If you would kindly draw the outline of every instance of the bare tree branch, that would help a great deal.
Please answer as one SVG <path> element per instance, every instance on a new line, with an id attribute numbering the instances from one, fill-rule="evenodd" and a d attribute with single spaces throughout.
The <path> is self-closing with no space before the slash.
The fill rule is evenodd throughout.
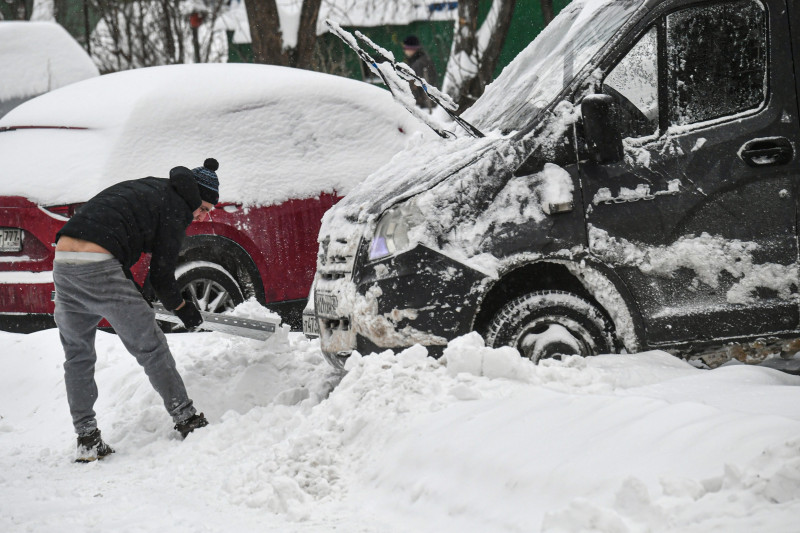
<path id="1" fill-rule="evenodd" d="M 214 26 L 219 14 L 226 4 L 226 0 L 204 0 L 191 5 L 184 0 L 85 0 L 87 8 L 99 14 L 100 20 L 93 32 L 89 43 L 93 59 L 102 73 L 141 67 L 198 61 L 203 62 L 224 60 L 226 51 L 224 30 Z M 190 15 L 196 10 L 202 24 L 197 30 L 197 46 L 192 46 L 193 32 L 190 23 Z M 187 50 L 197 51 L 197 55 L 187 54 Z M 220 46 L 212 46 L 215 42 Z"/>

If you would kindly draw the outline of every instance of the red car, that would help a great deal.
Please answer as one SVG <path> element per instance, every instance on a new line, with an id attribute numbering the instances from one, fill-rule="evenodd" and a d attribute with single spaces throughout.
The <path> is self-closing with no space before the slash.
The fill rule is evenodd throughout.
<path id="1" fill-rule="evenodd" d="M 199 167 L 206 156 L 220 160 L 221 201 L 207 222 L 190 225 L 175 275 L 185 292 L 195 297 L 203 310 L 220 312 L 252 297 L 280 313 L 286 323 L 297 329 L 314 274 L 321 215 L 352 187 L 402 149 L 420 127 L 385 91 L 355 80 L 274 66 L 202 64 L 147 68 L 102 76 L 55 90 L 21 105 L 0 121 L 0 328 L 26 330 L 52 324 L 52 264 L 55 234 L 82 203 L 112 183 L 151 175 L 165 177 L 173 166 Z M 138 282 L 144 283 L 149 258 L 145 256 L 132 270 Z"/>

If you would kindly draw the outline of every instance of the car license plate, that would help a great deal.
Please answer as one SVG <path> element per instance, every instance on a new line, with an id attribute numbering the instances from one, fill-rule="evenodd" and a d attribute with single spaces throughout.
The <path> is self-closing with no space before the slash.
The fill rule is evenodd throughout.
<path id="1" fill-rule="evenodd" d="M 20 229 L 4 228 L 0 228 L 0 252 L 17 252 L 22 250 L 22 232 Z"/>
<path id="2" fill-rule="evenodd" d="M 328 294 L 320 294 L 317 290 L 315 293 L 315 310 L 317 315 L 333 318 L 337 317 L 336 313 L 338 305 L 338 300 L 336 296 Z"/>
<path id="3" fill-rule="evenodd" d="M 315 315 L 311 314 L 303 314 L 303 331 L 306 336 L 320 336 L 319 324 L 317 320 Z"/>

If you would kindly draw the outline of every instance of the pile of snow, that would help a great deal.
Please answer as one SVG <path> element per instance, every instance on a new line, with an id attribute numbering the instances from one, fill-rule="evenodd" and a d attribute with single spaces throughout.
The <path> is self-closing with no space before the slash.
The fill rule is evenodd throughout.
<path id="1" fill-rule="evenodd" d="M 69 34 L 61 25 L 50 22 L 0 21 L 0 101 L 34 96 L 79 81 L 96 76 L 100 73 L 86 52 Z"/>
<path id="2" fill-rule="evenodd" d="M 538 367 L 523 360 L 510 348 L 488 349 L 476 333 L 451 341 L 441 361 L 428 358 L 424 347 L 352 358 L 343 377 L 324 364 L 316 342 L 282 329 L 268 343 L 205 332 L 167 336 L 194 403 L 212 423 L 181 441 L 146 377 L 115 336 L 100 332 L 97 339 L 99 399 L 96 409 L 104 437 L 118 452 L 100 462 L 86 465 L 73 464 L 74 443 L 62 378 L 62 354 L 56 329 L 25 335 L 0 333 L 0 449 L 0 531 L 233 531 L 492 532 L 797 531 L 800 493 L 800 378 L 764 368 L 739 365 L 701 371 L 663 352 L 543 361 Z"/>
<path id="3" fill-rule="evenodd" d="M 22 129 L 0 133 L 0 195 L 24 195 L 42 204 L 84 201 L 115 182 L 149 176 L 166 177 L 173 166 L 198 167 L 206 157 L 216 157 L 220 163 L 220 201 L 266 206 L 292 198 L 310 198 L 324 192 L 344 194 L 406 145 L 422 127 L 382 89 L 346 78 L 290 68 L 247 64 L 196 64 L 144 68 L 101 76 L 45 94 L 20 106 L 0 120 L 0 126 L 65 126 L 84 129 Z"/>

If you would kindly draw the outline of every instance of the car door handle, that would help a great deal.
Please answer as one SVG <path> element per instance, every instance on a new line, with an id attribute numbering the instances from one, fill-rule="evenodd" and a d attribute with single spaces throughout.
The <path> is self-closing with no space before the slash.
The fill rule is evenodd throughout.
<path id="1" fill-rule="evenodd" d="M 794 158 L 794 149 L 791 143 L 787 138 L 781 137 L 775 137 L 773 138 L 755 139 L 748 142 L 743 145 L 739 152 L 739 157 L 749 166 L 754 167 L 775 166 L 788 164 Z"/>

